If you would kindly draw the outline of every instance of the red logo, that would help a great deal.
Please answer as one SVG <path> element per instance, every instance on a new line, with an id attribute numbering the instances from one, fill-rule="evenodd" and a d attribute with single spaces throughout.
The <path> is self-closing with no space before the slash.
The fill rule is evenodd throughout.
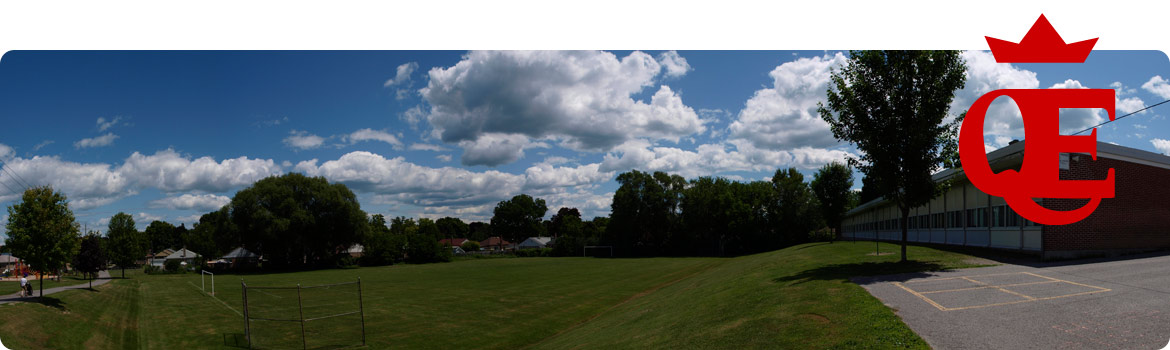
<path id="1" fill-rule="evenodd" d="M 1096 160 L 1096 129 L 1088 136 L 1059 135 L 1059 108 L 1104 108 L 1111 120 L 1115 119 L 1115 92 L 1111 89 L 1003 89 L 990 92 L 978 98 L 969 110 L 961 128 L 959 146 L 962 167 L 968 178 L 976 187 L 988 194 L 1004 198 L 1008 205 L 1023 217 L 1040 224 L 1059 225 L 1074 223 L 1088 217 L 1098 206 L 1102 198 L 1114 198 L 1114 169 L 1109 169 L 1106 180 L 1059 180 L 1059 157 L 1061 152 L 1089 153 Z M 986 38 L 998 63 L 1083 63 L 1097 39 L 1093 39 L 1066 45 L 1042 14 L 1029 32 L 1019 44 L 988 37 Z M 1016 103 L 1023 117 L 1026 143 L 1023 163 L 1019 171 L 1011 170 L 993 173 L 987 160 L 983 142 L 983 125 L 988 106 L 992 101 L 1006 95 Z M 1048 209 L 1036 203 L 1032 198 L 1088 198 L 1089 202 L 1081 208 L 1070 211 L 1059 211 Z"/>

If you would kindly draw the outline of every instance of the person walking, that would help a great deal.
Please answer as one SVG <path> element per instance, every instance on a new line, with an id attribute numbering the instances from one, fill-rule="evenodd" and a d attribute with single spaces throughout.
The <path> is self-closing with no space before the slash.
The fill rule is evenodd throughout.
<path id="1" fill-rule="evenodd" d="M 27 273 L 26 273 L 21 277 L 20 282 L 20 297 L 27 297 L 27 289 L 28 282 L 27 277 Z"/>

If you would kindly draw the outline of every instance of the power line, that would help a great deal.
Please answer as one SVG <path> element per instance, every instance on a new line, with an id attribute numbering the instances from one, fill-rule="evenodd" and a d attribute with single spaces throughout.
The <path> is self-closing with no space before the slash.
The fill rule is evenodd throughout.
<path id="1" fill-rule="evenodd" d="M 1109 120 L 1088 128 L 1072 134 L 1070 135 L 1076 135 L 1093 129 L 1101 126 L 1124 118 L 1141 112 L 1154 107 L 1170 102 L 1170 100 L 1166 100 L 1146 107 L 1114 119 L 1115 120 Z"/>
<path id="2" fill-rule="evenodd" d="M 8 169 L 8 163 L 6 162 L 0 161 L 0 169 L 4 170 L 4 172 L 8 173 L 10 177 L 14 177 L 14 181 L 16 181 L 27 189 L 32 187 L 21 177 L 14 171 Z"/>

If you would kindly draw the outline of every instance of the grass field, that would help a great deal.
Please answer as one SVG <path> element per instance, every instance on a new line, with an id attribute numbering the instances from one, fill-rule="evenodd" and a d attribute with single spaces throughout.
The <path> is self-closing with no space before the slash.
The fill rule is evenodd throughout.
<path id="1" fill-rule="evenodd" d="M 971 266 L 969 256 L 913 246 L 909 253 L 918 263 L 896 264 L 897 255 L 872 256 L 872 243 L 806 244 L 778 251 L 736 258 L 663 258 L 641 259 L 537 258 L 465 260 L 451 263 L 256 275 L 216 275 L 216 298 L 201 293 L 198 274 L 149 276 L 136 273 L 91 290 L 68 291 L 48 297 L 44 304 L 0 305 L 0 340 L 12 349 L 51 348 L 74 349 L 103 348 L 131 349 L 208 348 L 233 349 L 242 344 L 244 322 L 239 313 L 241 307 L 240 280 L 251 286 L 296 286 L 347 282 L 362 278 L 368 348 L 464 349 L 469 348 L 741 348 L 745 347 L 852 348 L 926 348 L 926 344 L 906 327 L 889 309 L 845 278 L 852 276 L 931 270 Z M 342 326 L 331 332 L 319 330 L 308 332 L 317 340 L 344 335 Z M 281 303 L 276 291 L 266 302 Z M 255 307 L 260 294 L 248 293 Z M 254 336 L 264 332 L 253 322 Z M 894 251 L 894 245 L 883 245 L 883 251 Z M 361 333 L 350 327 L 350 339 Z"/>

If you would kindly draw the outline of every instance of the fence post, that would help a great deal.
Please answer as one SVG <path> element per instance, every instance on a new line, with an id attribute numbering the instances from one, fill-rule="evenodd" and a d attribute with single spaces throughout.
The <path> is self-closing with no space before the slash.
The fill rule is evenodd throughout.
<path id="1" fill-rule="evenodd" d="M 303 349 L 307 349 L 307 342 L 305 332 L 305 322 L 303 314 L 303 305 L 301 295 L 301 285 L 299 284 L 297 285 L 298 303 L 298 309 L 300 317 L 302 336 Z"/>
<path id="2" fill-rule="evenodd" d="M 248 310 L 247 288 L 246 283 L 241 280 L 242 292 L 244 314 L 245 324 L 245 335 L 248 342 L 248 348 L 251 349 L 252 347 L 252 343 L 250 335 L 250 326 L 249 322 L 250 320 Z"/>
<path id="3" fill-rule="evenodd" d="M 359 300 L 359 309 L 361 318 L 362 328 L 362 345 L 365 346 L 366 344 L 366 334 L 364 320 L 364 306 L 362 296 L 362 289 L 361 280 L 359 276 L 358 278 Z"/>

